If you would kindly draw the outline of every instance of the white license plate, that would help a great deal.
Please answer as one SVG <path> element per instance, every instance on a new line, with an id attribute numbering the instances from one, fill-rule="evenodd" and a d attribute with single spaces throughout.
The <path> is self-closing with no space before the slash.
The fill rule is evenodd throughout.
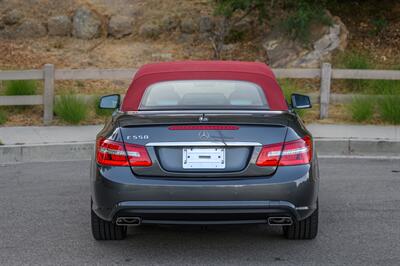
<path id="1" fill-rule="evenodd" d="M 183 148 L 183 159 L 182 161 L 184 169 L 225 169 L 225 148 Z"/>

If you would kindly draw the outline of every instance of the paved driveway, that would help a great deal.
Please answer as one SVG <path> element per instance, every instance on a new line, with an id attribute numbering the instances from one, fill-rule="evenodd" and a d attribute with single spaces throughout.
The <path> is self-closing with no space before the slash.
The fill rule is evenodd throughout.
<path id="1" fill-rule="evenodd" d="M 116 242 L 97 242 L 92 239 L 89 221 L 89 162 L 67 162 L 24 164 L 0 166 L 0 265 L 38 264 L 42 265 L 67 264 L 85 264 L 190 265 L 242 265 L 291 264 L 295 265 L 348 264 L 377 264 L 398 265 L 400 258 L 400 160 L 323 159 L 321 160 L 320 215 L 320 229 L 318 238 L 313 241 L 291 241 L 282 239 L 280 229 L 263 226 L 231 226 L 202 228 L 198 226 L 185 227 L 163 226 L 145 226 L 130 230 L 127 240 Z"/>

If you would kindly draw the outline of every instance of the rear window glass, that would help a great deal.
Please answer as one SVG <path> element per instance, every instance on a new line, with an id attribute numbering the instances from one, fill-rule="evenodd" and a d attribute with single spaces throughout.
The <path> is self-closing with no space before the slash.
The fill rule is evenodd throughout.
<path id="1" fill-rule="evenodd" d="M 140 110 L 160 110 L 169 109 L 173 110 L 180 109 L 264 109 L 269 109 L 268 103 L 262 90 L 259 86 L 251 82 L 224 80 L 182 80 L 178 81 L 169 81 L 156 83 L 147 88 L 141 102 Z"/>

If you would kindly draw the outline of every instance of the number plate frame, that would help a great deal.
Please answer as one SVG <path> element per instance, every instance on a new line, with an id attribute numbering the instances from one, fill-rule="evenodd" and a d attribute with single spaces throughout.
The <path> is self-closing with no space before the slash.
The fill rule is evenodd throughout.
<path id="1" fill-rule="evenodd" d="M 182 165 L 183 169 L 211 169 L 209 170 L 218 169 L 225 169 L 226 165 L 226 159 L 225 161 L 226 152 L 225 148 L 217 147 L 185 147 L 182 151 Z"/>

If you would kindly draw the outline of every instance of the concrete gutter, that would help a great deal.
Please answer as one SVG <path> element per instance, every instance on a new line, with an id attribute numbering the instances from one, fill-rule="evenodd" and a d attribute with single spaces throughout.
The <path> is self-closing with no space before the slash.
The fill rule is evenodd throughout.
<path id="1" fill-rule="evenodd" d="M 31 162 L 56 161 L 65 161 L 90 160 L 93 154 L 94 146 L 94 142 L 80 142 L 78 143 L 64 143 L 42 144 L 20 145 L 6 145 L 0 146 L 0 164 L 7 164 Z M 316 139 L 316 145 L 319 156 L 324 157 L 344 157 L 348 156 L 357 157 L 380 157 L 397 159 L 400 158 L 400 142 L 387 140 L 367 140 L 345 139 Z"/>
<path id="2" fill-rule="evenodd" d="M 9 164 L 15 163 L 36 162 L 57 161 L 86 160 L 90 160 L 93 153 L 94 147 L 94 142 L 82 142 L 78 143 L 71 143 L 49 144 L 16 145 L 6 145 L 0 146 L 0 164 Z"/>
<path id="3" fill-rule="evenodd" d="M 316 143 L 318 154 L 325 157 L 330 156 L 362 156 L 371 157 L 400 158 L 400 142 L 391 140 L 376 140 L 372 139 L 370 140 L 362 139 L 364 140 L 356 139 L 316 139 Z"/>

